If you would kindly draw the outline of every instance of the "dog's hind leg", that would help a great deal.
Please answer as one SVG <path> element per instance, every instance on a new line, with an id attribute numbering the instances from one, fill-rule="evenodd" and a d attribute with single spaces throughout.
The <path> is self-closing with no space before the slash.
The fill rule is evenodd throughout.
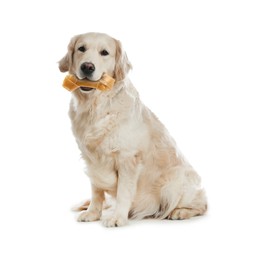
<path id="1" fill-rule="evenodd" d="M 179 203 L 179 205 L 169 214 L 168 219 L 177 220 L 187 219 L 192 217 L 202 215 L 206 212 L 207 208 L 206 198 L 205 194 L 203 190 L 198 190 L 196 195 L 192 202 L 188 204 Z"/>
<path id="2" fill-rule="evenodd" d="M 170 170 L 170 172 L 159 181 L 162 183 L 161 196 L 160 207 L 158 212 L 155 216 L 162 219 L 166 218 L 171 219 L 187 219 L 198 215 L 202 215 L 206 212 L 207 208 L 206 196 L 204 191 L 200 187 L 200 179 L 196 172 L 190 167 L 183 165 Z"/>

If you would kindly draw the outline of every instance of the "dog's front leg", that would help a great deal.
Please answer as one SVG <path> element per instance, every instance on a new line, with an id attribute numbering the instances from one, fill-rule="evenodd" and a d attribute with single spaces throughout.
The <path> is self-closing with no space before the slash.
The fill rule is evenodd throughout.
<path id="1" fill-rule="evenodd" d="M 98 188 L 92 184 L 92 195 L 91 202 L 87 210 L 81 213 L 78 218 L 78 221 L 82 222 L 95 221 L 100 219 L 102 212 L 103 202 L 105 198 L 104 193 L 104 191 Z"/>
<path id="2" fill-rule="evenodd" d="M 108 217 L 103 220 L 103 225 L 107 227 L 116 227 L 126 225 L 128 221 L 128 214 L 132 204 L 134 197 L 136 193 L 137 183 L 141 167 L 137 162 L 136 154 L 133 158 L 129 159 L 129 160 L 125 158 L 121 160 L 118 172 L 117 190 L 116 203 L 116 207 L 114 212 L 112 216 Z"/>

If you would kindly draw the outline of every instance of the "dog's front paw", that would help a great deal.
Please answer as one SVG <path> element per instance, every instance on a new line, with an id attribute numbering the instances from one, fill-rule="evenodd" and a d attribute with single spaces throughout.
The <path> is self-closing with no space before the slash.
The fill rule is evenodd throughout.
<path id="1" fill-rule="evenodd" d="M 105 227 L 118 227 L 126 225 L 128 221 L 128 219 L 120 216 L 121 217 L 117 217 L 113 216 L 114 217 L 109 217 L 103 220 L 103 222 L 102 222 Z"/>
<path id="2" fill-rule="evenodd" d="M 79 221 L 77 222 L 88 222 L 95 221 L 100 219 L 100 213 L 95 211 L 84 211 L 86 212 L 82 212 L 79 216 L 77 220 Z"/>

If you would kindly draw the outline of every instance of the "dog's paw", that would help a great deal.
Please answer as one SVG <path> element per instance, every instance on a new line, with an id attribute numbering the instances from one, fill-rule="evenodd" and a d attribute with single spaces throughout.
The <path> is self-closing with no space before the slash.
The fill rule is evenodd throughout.
<path id="1" fill-rule="evenodd" d="M 82 212 L 79 216 L 77 220 L 79 221 L 77 222 L 88 222 L 95 221 L 100 219 L 100 215 L 99 212 L 91 211 L 84 211 L 86 212 Z"/>
<path id="2" fill-rule="evenodd" d="M 179 220 L 188 219 L 196 215 L 198 215 L 199 211 L 194 209 L 181 208 L 178 208 L 174 209 L 169 218 L 170 219 L 175 220 Z"/>
<path id="3" fill-rule="evenodd" d="M 102 222 L 105 227 L 118 227 L 126 225 L 128 221 L 128 219 L 123 217 L 118 217 L 112 216 L 114 217 L 109 217 L 103 220 Z"/>

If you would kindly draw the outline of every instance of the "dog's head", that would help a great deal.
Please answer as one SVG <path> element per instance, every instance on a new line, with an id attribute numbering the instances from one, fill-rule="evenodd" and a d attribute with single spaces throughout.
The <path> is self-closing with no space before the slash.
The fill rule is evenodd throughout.
<path id="1" fill-rule="evenodd" d="M 87 79 L 93 81 L 98 81 L 102 76 L 105 73 L 113 77 L 118 81 L 123 80 L 131 68 L 131 65 L 126 55 L 121 46 L 121 43 L 117 40 L 105 34 L 99 33 L 89 33 L 85 34 L 79 35 L 73 37 L 70 42 L 68 46 L 68 51 L 66 55 L 59 61 L 59 68 L 62 73 L 68 71 L 79 79 Z"/>

